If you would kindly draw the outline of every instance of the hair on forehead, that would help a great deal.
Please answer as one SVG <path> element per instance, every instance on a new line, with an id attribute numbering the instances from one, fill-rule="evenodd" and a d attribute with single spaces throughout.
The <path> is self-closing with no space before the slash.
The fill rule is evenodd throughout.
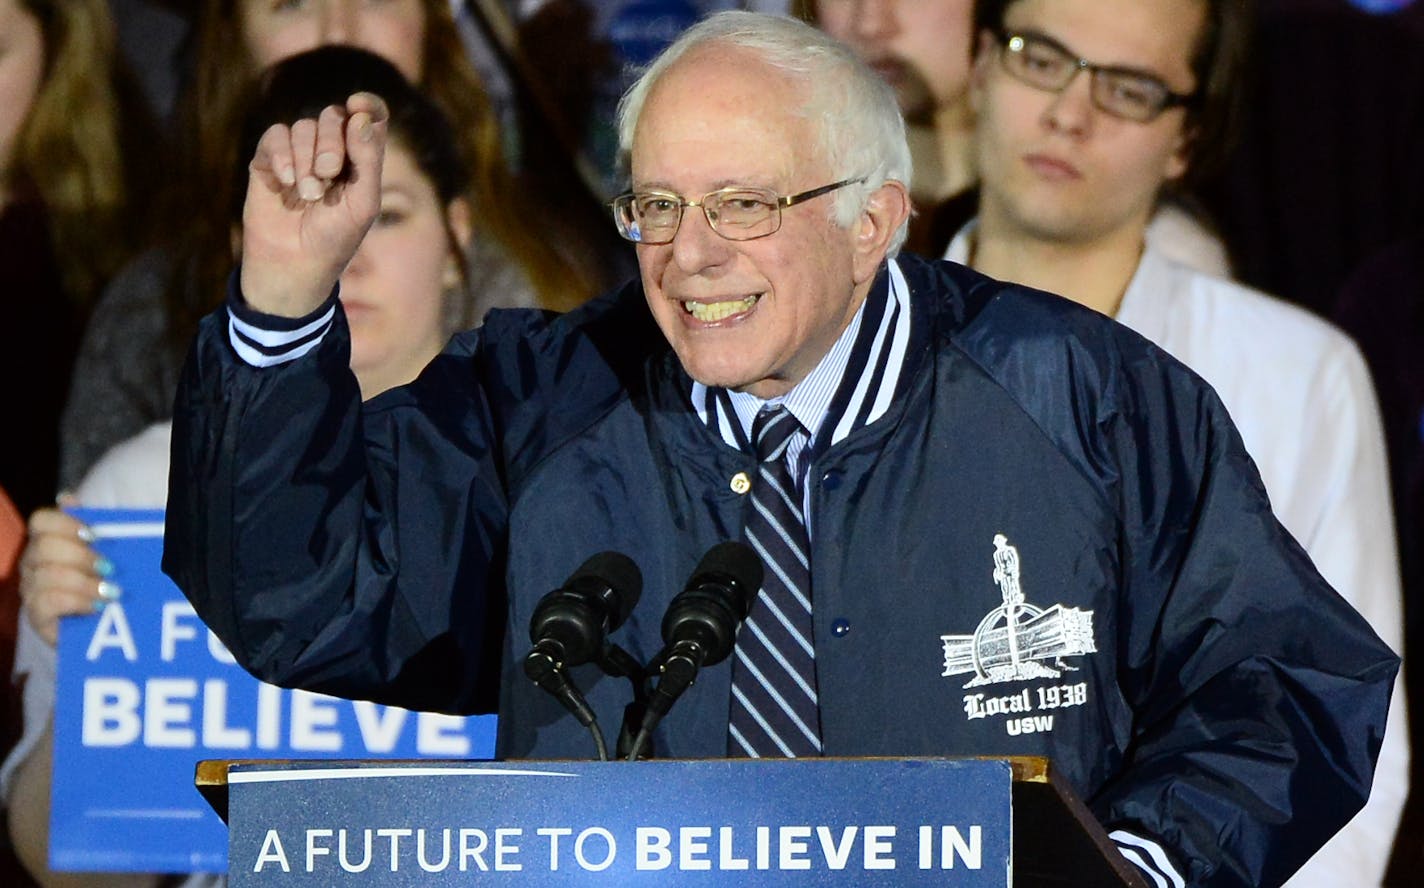
<path id="1" fill-rule="evenodd" d="M 865 177 L 865 183 L 838 191 L 833 202 L 836 221 L 845 227 L 863 210 L 867 197 L 887 180 L 898 180 L 909 189 L 912 169 L 903 121 L 895 97 L 888 85 L 847 47 L 819 30 L 794 18 L 739 11 L 716 12 L 692 26 L 650 63 L 623 96 L 618 108 L 619 147 L 625 159 L 631 152 L 640 116 L 654 87 L 677 63 L 700 51 L 723 48 L 744 51 L 783 75 L 792 86 L 801 89 L 805 100 L 786 110 L 788 114 L 808 120 L 815 129 L 819 157 L 830 171 L 831 180 Z M 904 239 L 904 225 L 893 240 L 895 250 Z"/>

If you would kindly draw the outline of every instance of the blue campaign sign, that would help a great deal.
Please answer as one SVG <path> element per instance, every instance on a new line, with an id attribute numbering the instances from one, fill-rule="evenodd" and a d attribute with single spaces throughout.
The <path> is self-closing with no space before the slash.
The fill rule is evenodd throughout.
<path id="1" fill-rule="evenodd" d="M 233 766 L 227 774 L 232 888 L 271 886 L 499 884 L 503 885 L 694 886 L 1009 886 L 1012 844 L 1010 764 L 1002 760 L 896 759 L 698 760 L 694 761 L 467 763 L 323 763 Z"/>
<path id="2" fill-rule="evenodd" d="M 62 619 L 59 639 L 55 715 L 50 860 L 53 869 L 149 872 L 225 872 L 228 831 L 193 786 L 195 764 L 202 759 L 418 758 L 479 759 L 494 755 L 494 717 L 458 718 L 286 690 L 259 682 L 238 667 L 161 569 L 162 511 L 82 510 L 74 513 L 96 532 L 95 547 L 115 565 L 112 579 L 123 588 L 122 598 L 95 615 Z"/>

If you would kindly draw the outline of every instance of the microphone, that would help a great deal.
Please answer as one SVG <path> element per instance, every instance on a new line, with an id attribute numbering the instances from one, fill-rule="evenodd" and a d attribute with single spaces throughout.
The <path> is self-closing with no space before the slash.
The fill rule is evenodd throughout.
<path id="1" fill-rule="evenodd" d="M 701 668 L 719 663 L 730 655 L 734 647 L 737 628 L 747 616 L 763 581 L 764 569 L 761 560 L 750 547 L 740 542 L 728 541 L 712 547 L 698 564 L 684 589 L 670 603 L 661 624 L 664 647 L 653 662 L 662 676 L 647 703 L 641 727 L 629 754 L 629 760 L 635 760 L 657 725 L 695 678 Z"/>
<path id="2" fill-rule="evenodd" d="M 552 695 L 586 727 L 592 728 L 600 749 L 600 757 L 606 759 L 606 750 L 596 726 L 596 717 L 578 689 L 567 677 L 566 669 L 587 663 L 603 654 L 605 637 L 625 623 L 641 595 L 642 577 L 636 565 L 629 557 L 614 551 L 604 551 L 589 558 L 560 587 L 546 594 L 537 604 L 530 622 L 530 636 L 533 646 L 523 661 L 524 673 L 539 686 Z"/>

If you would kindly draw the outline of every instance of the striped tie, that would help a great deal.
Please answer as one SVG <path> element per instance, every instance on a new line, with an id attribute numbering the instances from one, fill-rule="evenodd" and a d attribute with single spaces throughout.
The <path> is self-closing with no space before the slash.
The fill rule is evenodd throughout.
<path id="1" fill-rule="evenodd" d="M 821 743 L 814 660 L 808 539 L 803 517 L 800 487 L 791 475 L 785 455 L 794 436 L 805 433 L 800 423 L 785 407 L 765 407 L 753 422 L 752 442 L 760 462 L 758 479 L 752 489 L 744 536 L 761 557 L 767 569 L 764 584 L 736 638 L 728 745 L 730 756 L 793 757 L 820 755 Z"/>

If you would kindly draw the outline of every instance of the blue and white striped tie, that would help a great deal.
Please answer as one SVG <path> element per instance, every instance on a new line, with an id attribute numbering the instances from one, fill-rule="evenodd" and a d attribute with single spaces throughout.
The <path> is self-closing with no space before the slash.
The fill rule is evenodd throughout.
<path id="1" fill-rule="evenodd" d="M 812 623 L 808 536 L 804 521 L 800 485 L 792 478 L 785 455 L 794 436 L 806 434 L 800 423 L 785 407 L 765 407 L 754 418 L 751 440 L 760 464 L 758 477 L 752 489 L 744 535 L 766 565 L 765 582 L 736 638 L 728 745 L 729 755 L 760 757 L 796 757 L 820 755 L 821 743 Z"/>

